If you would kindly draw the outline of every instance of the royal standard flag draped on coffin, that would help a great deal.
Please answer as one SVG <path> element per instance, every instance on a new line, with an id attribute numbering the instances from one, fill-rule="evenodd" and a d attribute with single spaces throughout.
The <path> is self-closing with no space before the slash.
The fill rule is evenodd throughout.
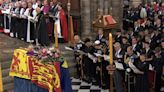
<path id="1" fill-rule="evenodd" d="M 33 65 L 32 72 L 32 76 L 31 81 L 36 84 L 43 88 L 50 90 L 48 91 L 51 92 L 62 92 L 61 90 L 60 79 L 60 75 L 58 74 L 56 69 L 53 64 L 49 63 L 46 63 L 44 64 L 37 61 L 36 62 L 32 62 L 32 67 Z"/>
<path id="2" fill-rule="evenodd" d="M 29 60 L 27 60 L 29 56 L 26 55 L 27 51 L 22 49 L 16 49 L 14 52 L 12 62 L 10 69 L 10 73 L 9 74 L 10 76 L 14 76 L 26 79 L 30 79 L 31 73 L 30 75 L 30 71 Z"/>

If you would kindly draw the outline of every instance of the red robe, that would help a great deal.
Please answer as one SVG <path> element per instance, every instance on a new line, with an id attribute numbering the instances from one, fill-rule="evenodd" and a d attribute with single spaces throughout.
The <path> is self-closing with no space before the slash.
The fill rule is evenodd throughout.
<path id="1" fill-rule="evenodd" d="M 65 42 L 69 41 L 68 40 L 68 32 L 67 21 L 64 10 L 62 8 L 60 11 L 60 22 L 61 26 L 62 34 L 63 37 Z"/>

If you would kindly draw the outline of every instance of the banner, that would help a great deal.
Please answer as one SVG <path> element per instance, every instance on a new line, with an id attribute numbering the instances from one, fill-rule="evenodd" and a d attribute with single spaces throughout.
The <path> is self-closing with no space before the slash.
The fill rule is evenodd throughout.
<path id="1" fill-rule="evenodd" d="M 42 88 L 42 89 L 46 89 L 50 92 L 72 92 L 70 76 L 69 74 L 67 61 L 65 60 L 62 62 L 42 62 L 38 60 L 35 56 L 29 56 L 25 50 L 21 49 L 16 49 L 14 52 L 9 75 L 12 76 L 21 82 L 24 83 L 25 80 L 21 80 L 22 79 L 29 79 L 25 81 L 31 81 L 31 83 L 36 85 Z M 19 87 L 19 82 L 18 84 L 16 80 L 14 84 L 17 86 L 14 86 L 19 88 L 14 88 L 14 90 L 23 90 L 23 89 L 25 86 L 22 87 L 23 84 L 21 85 Z M 28 87 L 28 90 L 30 90 L 26 92 L 31 92 L 30 89 L 32 88 Z M 29 83 L 25 84 L 28 85 L 28 84 Z M 20 78 L 20 80 L 18 79 Z"/>
<path id="2" fill-rule="evenodd" d="M 33 68 L 32 77 L 31 81 L 36 84 L 43 88 L 50 90 L 48 91 L 51 92 L 61 92 L 60 90 L 58 91 L 55 89 L 60 89 L 60 78 L 59 74 L 58 74 L 56 69 L 53 64 L 48 63 L 44 64 L 38 61 L 34 62 L 32 62 L 32 67 L 33 65 L 32 70 Z"/>
<path id="3" fill-rule="evenodd" d="M 30 79 L 31 76 L 30 71 L 29 61 L 27 60 L 29 56 L 26 55 L 27 51 L 20 49 L 16 49 L 14 52 L 12 61 L 10 69 L 10 71 L 9 75 L 12 76 L 18 77 L 26 79 Z"/>

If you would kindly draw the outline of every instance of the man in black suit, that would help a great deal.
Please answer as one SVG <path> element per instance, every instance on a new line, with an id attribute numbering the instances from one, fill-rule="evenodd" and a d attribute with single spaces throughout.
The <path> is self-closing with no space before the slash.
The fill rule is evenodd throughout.
<path id="1" fill-rule="evenodd" d="M 125 79 L 126 77 L 125 81 L 126 79 L 126 86 L 128 87 L 126 87 L 128 90 L 128 92 L 133 92 L 134 90 L 134 88 L 135 84 L 134 86 L 135 81 L 133 80 L 135 80 L 135 76 L 132 70 L 129 66 L 129 62 L 132 62 L 133 63 L 136 58 L 138 58 L 137 54 L 135 54 L 132 48 L 132 46 L 128 46 L 127 48 L 127 52 L 124 56 L 124 62 L 126 65 L 126 72 L 127 72 L 125 76 L 126 76 Z"/>
<path id="2" fill-rule="evenodd" d="M 59 10 L 58 9 L 58 1 L 56 0 L 52 0 L 52 2 L 50 2 L 50 6 L 49 15 L 56 16 Z M 54 25 L 56 18 L 52 17 L 49 18 L 52 25 L 52 29 L 53 27 L 52 32 L 52 39 L 54 39 L 54 31 L 53 33 L 54 29 Z"/>
<path id="3" fill-rule="evenodd" d="M 128 46 L 130 46 L 130 43 L 128 42 L 128 38 L 124 36 L 123 38 L 122 36 L 122 48 L 125 52 L 126 51 Z"/>
<path id="4" fill-rule="evenodd" d="M 149 61 L 151 63 L 152 62 L 154 53 L 153 52 L 150 47 L 150 43 L 145 41 L 143 43 L 144 47 L 142 51 L 144 54 L 145 52 L 146 57 L 146 61 Z"/>
<path id="5" fill-rule="evenodd" d="M 161 87 L 162 83 L 162 70 L 164 65 L 163 61 L 164 63 L 164 59 L 162 58 L 163 56 L 162 57 L 162 52 L 160 47 L 156 47 L 155 50 L 155 57 L 153 59 L 153 64 L 152 64 L 154 68 L 154 69 L 156 72 L 156 77 L 155 88 L 156 92 L 160 92 Z"/>
<path id="6" fill-rule="evenodd" d="M 99 29 L 98 31 L 98 35 L 96 37 L 95 41 L 98 40 L 99 40 L 101 44 L 105 44 L 106 42 L 105 36 L 104 35 L 103 30 Z"/>
<path id="7" fill-rule="evenodd" d="M 120 31 L 119 29 L 116 33 L 115 41 L 121 43 L 122 43 L 122 42 L 121 29 Z"/>
<path id="8" fill-rule="evenodd" d="M 74 48 L 75 58 L 77 70 L 77 77 L 82 79 L 83 77 L 83 63 L 82 60 L 83 62 L 82 58 L 83 60 L 83 55 L 78 52 L 78 50 L 83 51 L 84 51 L 85 47 L 84 42 L 82 42 L 79 35 L 75 35 L 74 38 L 75 44 Z"/>
<path id="9" fill-rule="evenodd" d="M 94 68 L 95 70 L 95 65 L 92 60 L 93 59 L 89 58 L 88 53 L 90 54 L 94 54 L 93 53 L 94 48 L 90 39 L 88 38 L 86 38 L 84 42 L 85 43 L 85 47 L 84 52 L 87 54 L 83 55 L 84 69 L 84 81 L 88 82 L 88 83 L 92 82 L 93 78 L 94 80 L 95 75 Z"/>
<path id="10" fill-rule="evenodd" d="M 53 0 L 50 4 L 51 6 L 49 12 L 53 15 L 55 16 L 58 11 L 57 2 L 58 4 L 57 0 Z"/>
<path id="11" fill-rule="evenodd" d="M 148 74 L 149 64 L 146 60 L 146 56 L 145 53 L 141 53 L 141 55 L 139 56 L 140 57 L 134 60 L 134 65 L 143 73 L 136 73 L 136 77 L 135 90 L 134 92 L 149 92 L 149 87 Z"/>
<path id="12" fill-rule="evenodd" d="M 132 40 L 132 46 L 133 50 L 135 53 L 140 52 L 141 47 L 138 43 L 137 37 L 133 37 Z"/>
<path id="13" fill-rule="evenodd" d="M 125 72 L 124 69 L 120 69 L 120 68 L 116 66 L 116 71 L 114 73 L 114 81 L 116 89 L 116 92 L 123 92 L 124 88 L 123 90 L 124 80 L 124 76 Z M 114 58 L 115 64 L 116 62 L 121 64 L 124 65 L 124 53 L 126 53 L 122 50 L 121 45 L 119 42 L 116 42 L 114 45 L 114 50 L 115 50 L 114 54 Z"/>

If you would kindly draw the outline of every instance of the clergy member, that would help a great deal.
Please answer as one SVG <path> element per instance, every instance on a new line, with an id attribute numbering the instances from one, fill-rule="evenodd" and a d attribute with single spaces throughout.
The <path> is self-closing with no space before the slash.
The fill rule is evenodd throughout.
<path id="1" fill-rule="evenodd" d="M 46 19 L 44 15 L 43 11 L 40 11 L 42 10 L 38 7 L 37 9 L 36 7 L 37 15 L 38 20 L 37 18 L 38 22 L 37 20 L 36 34 L 36 39 L 38 39 L 39 44 L 43 45 L 41 46 L 46 46 L 50 45 L 50 41 L 48 35 L 48 29 L 47 31 L 48 27 L 46 23 Z"/>

